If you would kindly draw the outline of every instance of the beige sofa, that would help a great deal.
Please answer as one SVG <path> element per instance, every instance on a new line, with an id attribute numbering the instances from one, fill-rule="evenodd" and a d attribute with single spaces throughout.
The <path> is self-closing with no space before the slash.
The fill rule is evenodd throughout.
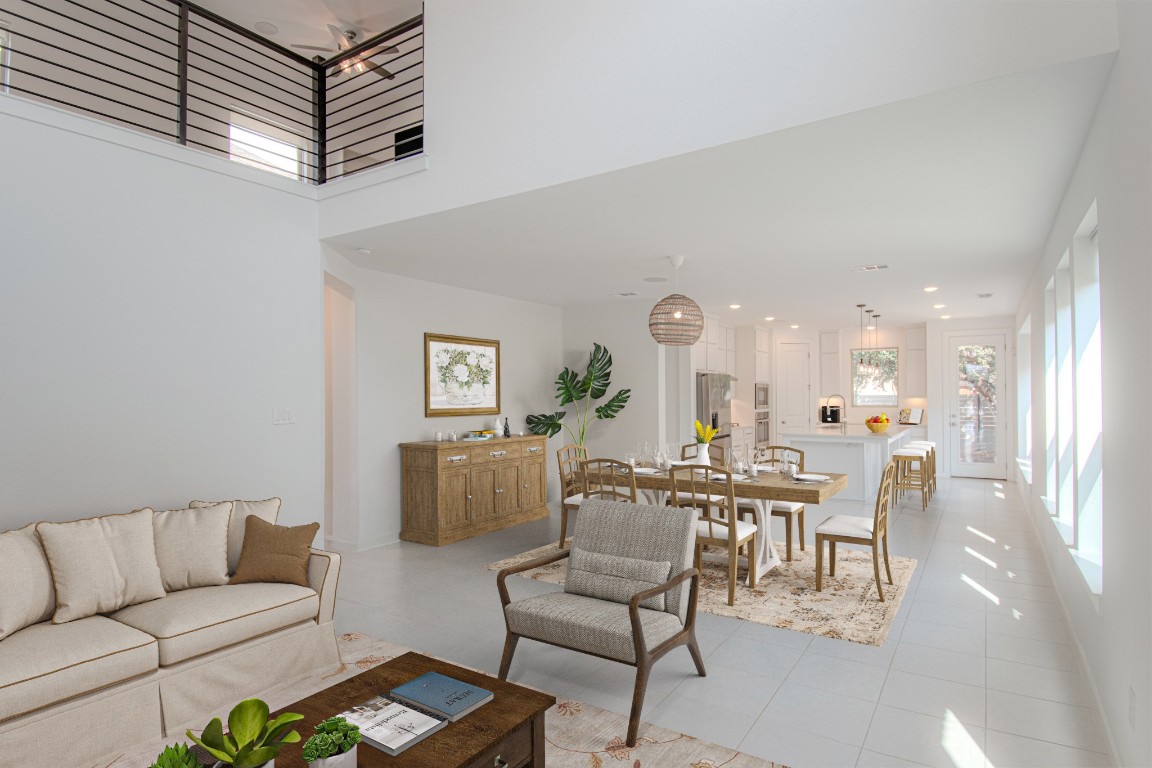
<path id="1" fill-rule="evenodd" d="M 341 559 L 337 554 L 313 549 L 307 565 L 307 587 L 288 583 L 223 584 L 168 591 L 162 597 L 62 623 L 45 620 L 9 632 L 0 639 L 0 754 L 4 765 L 86 766 L 137 741 L 165 736 L 182 741 L 185 726 L 202 726 L 205 715 L 284 681 L 339 662 L 332 621 Z M 45 546 L 30 527 L 0 535 L 0 557 L 12 564 L 11 546 L 20 547 L 21 557 L 35 557 L 34 546 Z M 56 593 L 37 567 L 26 567 L 5 575 L 21 595 Z M 234 562 L 240 546 L 230 539 Z M 48 579 L 59 581 L 60 564 Z"/>

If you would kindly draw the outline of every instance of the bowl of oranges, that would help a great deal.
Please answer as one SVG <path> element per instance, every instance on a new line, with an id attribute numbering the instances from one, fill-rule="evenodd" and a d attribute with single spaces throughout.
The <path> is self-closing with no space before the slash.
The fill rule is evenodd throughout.
<path id="1" fill-rule="evenodd" d="M 886 414 L 882 413 L 881 415 L 872 417 L 866 420 L 865 425 L 872 433 L 884 433 L 889 427 L 890 421 Z"/>

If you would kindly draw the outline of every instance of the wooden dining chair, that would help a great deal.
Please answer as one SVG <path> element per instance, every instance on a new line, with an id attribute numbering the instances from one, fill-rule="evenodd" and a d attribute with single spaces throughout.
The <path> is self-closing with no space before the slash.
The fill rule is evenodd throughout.
<path id="1" fill-rule="evenodd" d="M 718 469 L 724 468 L 726 464 L 726 455 L 725 450 L 722 446 L 711 443 L 703 444 L 694 442 L 682 445 L 680 459 L 685 460 L 693 459 L 698 456 L 701 445 L 706 445 L 711 466 Z"/>
<path id="2" fill-rule="evenodd" d="M 793 527 L 796 527 L 800 550 L 806 550 L 804 517 L 805 505 L 799 502 L 771 501 L 771 516 L 785 519 L 786 535 L 786 561 L 793 561 Z M 788 446 L 768 446 L 756 450 L 757 463 L 772 465 L 778 469 L 782 467 L 786 461 L 797 465 L 800 472 L 804 472 L 804 451 Z M 754 512 L 750 502 L 738 499 L 738 514 L 743 517 Z"/>
<path id="3" fill-rule="evenodd" d="M 750 583 L 756 583 L 756 524 L 737 519 L 733 481 L 730 473 L 722 473 L 710 467 L 696 466 L 680 466 L 669 469 L 672 486 L 671 503 L 678 507 L 695 507 L 698 511 L 696 535 L 695 568 L 701 569 L 704 546 L 717 546 L 725 549 L 728 556 L 728 605 L 734 605 L 740 550 L 746 548 Z"/>
<path id="4" fill-rule="evenodd" d="M 637 492 L 635 476 L 628 464 L 617 460 L 605 458 L 582 460 L 581 465 L 582 499 L 596 498 L 633 503 L 637 503 Z"/>
<path id="5" fill-rule="evenodd" d="M 569 512 L 577 510 L 583 498 L 581 490 L 581 463 L 588 458 L 588 451 L 584 445 L 576 444 L 569 444 L 562 447 L 557 451 L 562 500 L 561 507 L 561 528 L 558 548 L 563 549 L 566 535 Z"/>
<path id="6" fill-rule="evenodd" d="M 833 515 L 823 522 L 815 529 L 816 557 L 816 591 L 822 591 L 823 557 L 825 541 L 829 547 L 829 576 L 835 577 L 836 542 L 871 545 L 875 580 L 880 602 L 885 600 L 880 578 L 879 563 L 879 547 L 883 546 L 883 557 L 888 583 L 893 585 L 888 552 L 887 527 L 888 512 L 894 500 L 896 464 L 891 461 L 884 468 L 876 499 L 874 515 L 872 519 L 849 515 Z"/>

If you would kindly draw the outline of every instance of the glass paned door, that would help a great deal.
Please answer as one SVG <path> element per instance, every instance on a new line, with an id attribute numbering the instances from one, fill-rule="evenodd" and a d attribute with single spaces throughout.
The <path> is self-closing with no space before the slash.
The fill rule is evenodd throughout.
<path id="1" fill-rule="evenodd" d="M 952 476 L 1006 479 L 1005 433 L 1007 428 L 1002 367 L 1004 363 L 1004 336 L 992 334 L 973 336 L 955 336 L 950 341 L 950 353 L 946 380 L 954 382 L 951 396 L 950 421 L 951 472 Z"/>

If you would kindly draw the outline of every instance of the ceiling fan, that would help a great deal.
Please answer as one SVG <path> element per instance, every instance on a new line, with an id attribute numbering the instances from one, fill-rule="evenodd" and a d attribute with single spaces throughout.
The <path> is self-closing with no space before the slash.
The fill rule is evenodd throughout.
<path id="1" fill-rule="evenodd" d="M 342 61 L 328 77 L 335 78 L 345 73 L 349 78 L 369 70 L 383 79 L 395 79 L 395 74 L 384 68 L 370 61 L 364 55 L 358 55 Z M 331 33 L 338 48 L 324 47 L 300 44 L 291 44 L 291 47 L 300 49 L 335 53 L 349 50 L 355 46 L 359 33 L 355 28 L 349 27 L 343 30 L 329 23 L 327 27 Z M 386 46 L 378 52 L 389 55 L 399 53 L 399 49 L 395 46 Z"/>

